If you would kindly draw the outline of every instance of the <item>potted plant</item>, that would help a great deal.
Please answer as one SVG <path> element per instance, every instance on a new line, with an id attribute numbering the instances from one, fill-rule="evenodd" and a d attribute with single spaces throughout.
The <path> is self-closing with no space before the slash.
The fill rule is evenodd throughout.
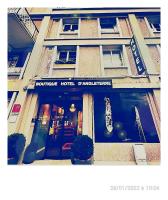
<path id="1" fill-rule="evenodd" d="M 36 159 L 36 157 L 37 153 L 36 153 L 38 149 L 38 145 L 36 143 L 32 143 L 28 145 L 25 151 L 23 161 L 24 164 L 29 164 L 35 161 Z"/>
<path id="2" fill-rule="evenodd" d="M 8 136 L 8 164 L 18 164 L 19 161 L 22 153 L 23 152 L 26 140 L 24 135 L 20 133 L 15 133 Z"/>
<path id="3" fill-rule="evenodd" d="M 88 164 L 92 164 L 93 162 L 93 156 L 94 150 L 93 141 L 89 136 L 85 135 L 78 135 L 75 139 L 71 147 L 71 160 L 72 164 L 84 164 L 84 165 Z"/>

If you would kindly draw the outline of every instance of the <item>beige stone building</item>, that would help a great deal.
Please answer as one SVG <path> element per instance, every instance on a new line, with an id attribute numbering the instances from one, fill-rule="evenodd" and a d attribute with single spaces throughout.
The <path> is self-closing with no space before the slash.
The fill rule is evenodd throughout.
<path id="1" fill-rule="evenodd" d="M 26 138 L 26 146 L 32 143 L 38 144 L 37 159 L 36 163 L 56 163 L 60 164 L 69 163 L 68 153 L 74 137 L 79 134 L 88 134 L 94 141 L 94 164 L 128 165 L 143 164 L 160 164 L 160 158 L 160 8 L 154 8 L 57 8 L 50 9 L 38 8 L 23 8 L 17 9 L 10 8 L 8 12 L 8 125 L 9 135 L 13 133 L 23 133 Z M 60 140 L 59 135 L 62 135 Z"/>

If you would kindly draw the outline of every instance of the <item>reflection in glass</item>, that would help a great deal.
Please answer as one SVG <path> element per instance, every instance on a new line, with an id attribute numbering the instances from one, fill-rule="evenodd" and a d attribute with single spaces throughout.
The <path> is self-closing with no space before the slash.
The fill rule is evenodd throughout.
<path id="1" fill-rule="evenodd" d="M 104 95 L 95 95 L 94 101 L 95 103 L 94 107 L 95 109 L 94 114 L 95 112 L 95 141 L 98 142 L 140 142 L 147 143 L 145 142 L 152 143 L 159 142 L 159 140 L 153 119 L 147 98 L 146 93 L 132 93 L 124 92 L 120 93 L 114 92 L 116 93 L 111 93 Z M 107 134 L 107 116 L 106 112 L 107 108 L 107 103 L 103 101 L 105 98 L 110 100 L 111 105 L 112 123 L 111 127 L 113 127 L 110 135 Z"/>

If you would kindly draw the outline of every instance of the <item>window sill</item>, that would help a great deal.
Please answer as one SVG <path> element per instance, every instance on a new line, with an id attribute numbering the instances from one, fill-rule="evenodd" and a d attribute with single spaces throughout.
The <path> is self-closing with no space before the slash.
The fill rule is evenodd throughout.
<path id="1" fill-rule="evenodd" d="M 20 73 L 14 72 L 16 73 L 8 72 L 8 76 L 20 76 Z"/>
<path id="2" fill-rule="evenodd" d="M 22 69 L 22 67 L 8 67 L 8 74 L 13 74 L 11 73 L 16 74 L 20 74 Z"/>
<path id="3" fill-rule="evenodd" d="M 156 33 L 160 34 L 162 32 L 160 31 L 153 31 L 154 35 Z"/>
<path id="4" fill-rule="evenodd" d="M 121 34 L 118 32 L 106 31 L 101 31 L 101 34 Z"/>
<path id="5" fill-rule="evenodd" d="M 129 67 L 125 66 L 111 66 L 107 67 L 104 67 L 104 69 L 127 69 Z"/>
<path id="6" fill-rule="evenodd" d="M 62 69 L 60 70 L 65 69 L 75 69 L 75 64 L 55 64 L 55 66 L 53 66 L 53 69 L 57 70 Z"/>
<path id="7" fill-rule="evenodd" d="M 130 75 L 129 77 L 137 79 L 135 78 L 147 78 L 147 75 Z"/>
<path id="8" fill-rule="evenodd" d="M 78 32 L 61 32 L 60 35 L 78 35 Z"/>

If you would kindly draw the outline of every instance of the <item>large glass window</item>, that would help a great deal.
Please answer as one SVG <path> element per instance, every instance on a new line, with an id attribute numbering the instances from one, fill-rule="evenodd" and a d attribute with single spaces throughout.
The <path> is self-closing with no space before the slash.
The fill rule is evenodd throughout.
<path id="1" fill-rule="evenodd" d="M 159 140 L 155 126 L 150 109 L 146 93 L 130 93 L 124 92 L 120 93 L 118 92 L 104 95 L 95 95 L 94 100 L 95 104 L 94 105 L 95 127 L 95 142 L 133 142 L 154 143 L 158 143 Z"/>

